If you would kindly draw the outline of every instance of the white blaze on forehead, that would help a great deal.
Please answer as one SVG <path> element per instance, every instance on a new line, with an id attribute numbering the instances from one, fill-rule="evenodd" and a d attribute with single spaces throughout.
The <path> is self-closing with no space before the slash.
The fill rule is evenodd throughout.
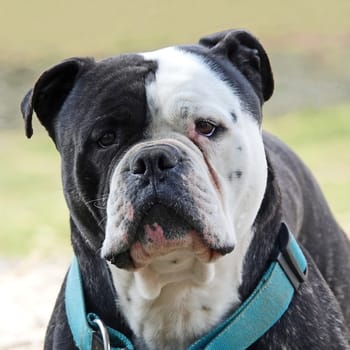
<path id="1" fill-rule="evenodd" d="M 264 195 L 267 177 L 267 167 L 260 127 L 256 119 L 244 106 L 238 92 L 221 78 L 204 60 L 201 56 L 173 47 L 143 54 L 145 59 L 158 61 L 158 68 L 154 79 L 145 84 L 148 104 L 152 118 L 150 133 L 156 138 L 169 131 L 177 132 L 186 136 L 189 123 L 197 119 L 210 119 L 226 127 L 225 135 L 217 140 L 204 144 L 201 148 L 206 155 L 207 160 L 218 175 L 222 190 L 221 196 L 226 214 L 226 219 L 232 226 L 233 231 L 247 232 L 253 224 Z M 238 172 L 242 177 L 229 182 L 228 177 L 235 177 Z"/>
<path id="2" fill-rule="evenodd" d="M 146 86 L 146 91 L 148 103 L 152 116 L 160 117 L 151 121 L 157 124 L 166 120 L 170 123 L 176 119 L 177 125 L 180 117 L 190 115 L 198 117 L 213 117 L 220 116 L 221 120 L 228 123 L 232 123 L 232 113 L 236 115 L 241 113 L 241 105 L 239 97 L 234 94 L 232 87 L 228 86 L 203 60 L 199 55 L 193 54 L 173 47 L 143 54 L 144 58 L 150 60 L 156 60 L 158 64 L 155 80 L 151 80 Z"/>

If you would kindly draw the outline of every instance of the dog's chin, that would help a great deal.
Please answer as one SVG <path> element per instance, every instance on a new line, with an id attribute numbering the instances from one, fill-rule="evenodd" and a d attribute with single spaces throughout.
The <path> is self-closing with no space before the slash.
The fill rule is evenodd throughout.
<path id="1" fill-rule="evenodd" d="M 140 221 L 136 232 L 128 232 L 128 244 L 119 251 L 112 250 L 106 254 L 106 250 L 102 249 L 102 256 L 115 266 L 119 268 L 133 273 L 138 290 L 143 297 L 150 300 L 155 299 L 160 293 L 163 287 L 172 283 L 190 283 L 196 285 L 202 285 L 210 283 L 214 277 L 215 271 L 214 261 L 233 250 L 232 246 L 218 248 L 205 241 L 204 235 L 200 230 L 189 223 L 190 221 L 179 216 L 172 210 L 160 205 L 156 205 L 147 212 Z"/>
<path id="2" fill-rule="evenodd" d="M 194 227 L 188 222 L 191 221 L 180 217 L 172 210 L 160 205 L 154 205 L 141 220 L 135 233 L 128 232 L 129 242 L 120 252 L 113 251 L 104 257 L 119 268 L 131 271 L 136 271 L 143 269 L 160 261 L 167 261 L 176 271 L 186 257 L 194 258 L 202 263 L 209 263 L 213 262 L 222 256 L 232 251 L 234 247 L 222 247 L 218 248 L 210 245 L 210 243 L 206 242 L 200 230 Z"/>
<path id="3" fill-rule="evenodd" d="M 131 261 L 128 265 L 122 268 L 131 272 L 134 274 L 136 286 L 140 294 L 144 299 L 153 300 L 158 297 L 165 286 L 175 283 L 182 283 L 200 286 L 206 285 L 212 281 L 215 275 L 215 265 L 210 263 L 222 256 L 222 254 L 211 249 L 203 243 L 196 231 L 191 231 L 181 238 L 174 240 L 165 240 L 160 233 L 160 227 L 156 226 L 154 228 L 157 240 L 145 244 L 138 241 L 133 244 L 127 253 L 128 257 L 125 261 Z M 123 259 L 123 253 L 115 258 Z"/>
<path id="4" fill-rule="evenodd" d="M 164 239 L 161 234 L 162 228 L 155 224 L 150 230 L 157 236 L 157 240 L 145 243 L 138 241 L 133 244 L 130 249 L 130 256 L 132 260 L 134 271 L 152 264 L 156 261 L 167 261 L 176 270 L 176 265 L 180 265 L 183 261 L 185 257 L 193 257 L 204 263 L 209 263 L 214 261 L 222 255 L 221 253 L 212 249 L 206 245 L 197 232 L 193 230 L 188 232 L 182 237 L 175 239 Z"/>

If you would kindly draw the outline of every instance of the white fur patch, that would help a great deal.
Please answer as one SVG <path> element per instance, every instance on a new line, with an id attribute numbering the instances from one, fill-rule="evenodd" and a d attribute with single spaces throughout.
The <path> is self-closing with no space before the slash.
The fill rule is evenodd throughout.
<path id="1" fill-rule="evenodd" d="M 234 251 L 212 263 L 208 264 L 201 262 L 189 251 L 175 251 L 155 259 L 150 265 L 136 272 L 125 271 L 110 265 L 115 287 L 119 297 L 119 305 L 136 335 L 144 340 L 149 349 L 186 349 L 195 339 L 215 326 L 225 314 L 229 308 L 240 303 L 238 289 L 240 285 L 243 261 L 253 235 L 252 226 L 262 201 L 266 185 L 267 175 L 267 167 L 261 133 L 258 123 L 241 105 L 239 96 L 198 56 L 173 48 L 169 48 L 143 55 L 147 59 L 157 60 L 159 66 L 154 80 L 150 81 L 146 87 L 147 99 L 151 114 L 152 124 L 149 130 L 150 142 L 156 142 L 169 139 L 182 147 L 191 156 L 194 178 L 198 177 L 211 195 L 205 202 L 198 200 L 198 206 L 206 206 L 204 211 L 216 213 L 210 220 L 221 227 L 216 234 L 218 239 L 225 243 L 236 244 Z M 119 238 L 114 235 L 118 213 L 115 213 L 116 191 L 122 187 L 118 174 L 119 164 L 111 179 L 111 192 L 107 209 L 108 215 L 106 239 L 103 246 L 105 251 L 119 245 L 123 238 L 121 230 Z M 225 131 L 213 141 L 195 133 L 194 124 L 198 118 L 212 120 L 224 127 Z M 108 225 L 113 226 L 114 231 L 108 229 Z"/>
<path id="2" fill-rule="evenodd" d="M 210 264 L 213 274 L 210 283 L 197 283 L 190 278 L 186 278 L 190 272 L 185 270 L 177 275 L 177 279 L 162 287 L 158 296 L 154 299 L 145 298 L 140 289 L 137 273 L 133 273 L 119 269 L 109 264 L 111 270 L 115 286 L 119 296 L 119 306 L 126 317 L 130 326 L 137 336 L 143 339 L 150 349 L 184 350 L 202 334 L 208 332 L 217 324 L 228 309 L 240 304 L 238 289 L 241 282 L 241 272 L 243 259 L 252 235 L 248 233 L 244 240 L 238 244 L 234 252 L 220 259 L 214 263 Z"/>
<path id="3" fill-rule="evenodd" d="M 230 226 L 232 235 L 249 230 L 255 218 L 264 194 L 267 177 L 267 166 L 264 148 L 260 129 L 257 122 L 241 104 L 239 96 L 214 72 L 202 61 L 202 57 L 172 47 L 144 54 L 144 58 L 157 60 L 159 66 L 156 75 L 156 79 L 146 86 L 148 104 L 151 108 L 152 120 L 152 138 L 161 138 L 175 132 L 185 136 L 189 124 L 197 119 L 209 119 L 223 124 L 227 129 L 226 134 L 217 141 L 211 142 L 204 138 L 200 144 L 201 148 L 206 155 L 209 163 L 219 176 L 223 206 L 226 213 L 226 219 Z M 231 183 L 226 179 L 230 170 L 234 171 L 241 170 L 242 176 Z M 233 119 L 232 113 L 236 118 L 236 123 Z M 239 237 L 229 237 L 234 240 Z"/>

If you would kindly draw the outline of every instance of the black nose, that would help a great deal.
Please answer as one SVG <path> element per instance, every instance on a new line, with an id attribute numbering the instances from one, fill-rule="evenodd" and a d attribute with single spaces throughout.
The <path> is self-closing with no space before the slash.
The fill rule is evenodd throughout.
<path id="1" fill-rule="evenodd" d="M 132 157 L 129 163 L 131 173 L 135 175 L 150 177 L 163 175 L 165 172 L 170 170 L 176 167 L 179 162 L 180 158 L 180 154 L 176 147 L 171 145 L 163 144 L 154 144 L 156 145 L 146 146 L 136 152 Z"/>

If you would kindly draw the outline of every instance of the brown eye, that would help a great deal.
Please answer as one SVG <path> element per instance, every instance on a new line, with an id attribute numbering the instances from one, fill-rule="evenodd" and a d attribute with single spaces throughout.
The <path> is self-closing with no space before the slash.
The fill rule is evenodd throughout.
<path id="1" fill-rule="evenodd" d="M 116 136 L 114 132 L 110 131 L 109 131 L 105 133 L 98 139 L 98 142 L 99 146 L 104 148 L 110 146 L 115 143 Z"/>
<path id="2" fill-rule="evenodd" d="M 217 128 L 217 126 L 212 122 L 207 121 L 203 120 L 200 120 L 195 123 L 195 125 L 196 131 L 200 134 L 207 137 L 213 136 Z"/>

